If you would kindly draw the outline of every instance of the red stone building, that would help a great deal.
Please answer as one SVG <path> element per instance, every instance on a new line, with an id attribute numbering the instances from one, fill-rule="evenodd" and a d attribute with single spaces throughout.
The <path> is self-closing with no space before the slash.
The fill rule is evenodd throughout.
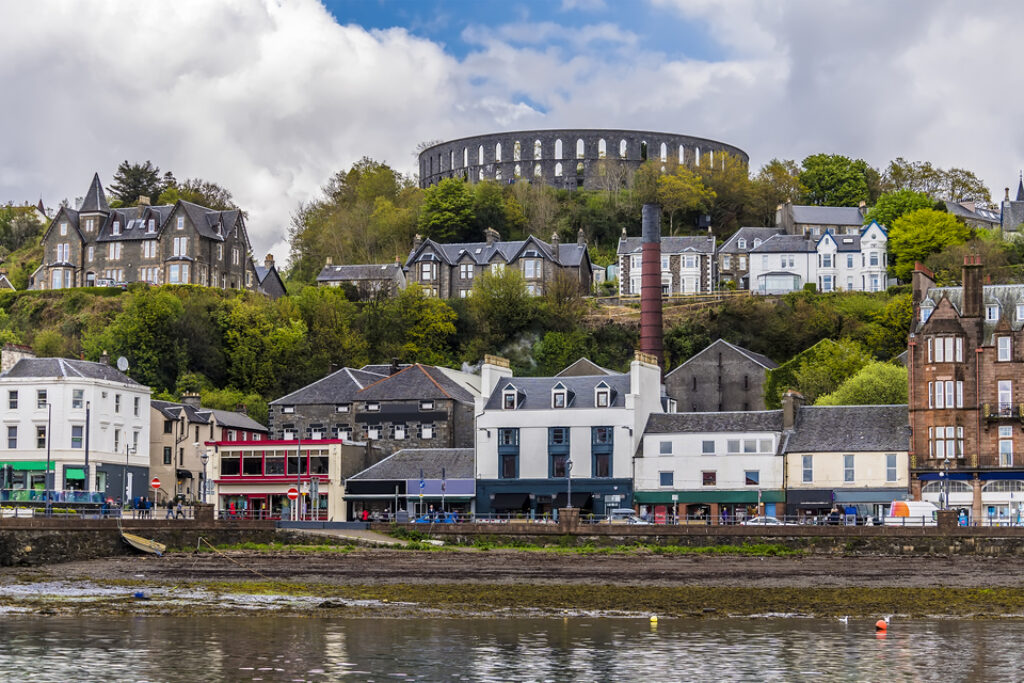
<path id="1" fill-rule="evenodd" d="M 919 264 L 913 275 L 913 318 L 908 347 L 909 409 L 912 436 L 910 452 L 911 485 L 914 498 L 943 503 L 947 495 L 950 507 L 969 509 L 975 523 L 1018 523 L 1024 501 L 1024 333 L 1024 285 L 982 285 L 980 256 L 967 256 L 963 269 L 962 287 L 936 287 L 930 272 Z"/>

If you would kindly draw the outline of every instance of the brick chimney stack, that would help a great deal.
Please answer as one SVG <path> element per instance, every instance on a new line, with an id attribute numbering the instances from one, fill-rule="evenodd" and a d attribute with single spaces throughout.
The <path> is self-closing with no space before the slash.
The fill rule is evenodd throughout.
<path id="1" fill-rule="evenodd" d="M 966 318 L 974 318 L 981 317 L 983 299 L 981 273 L 981 256 L 977 254 L 968 254 L 964 259 L 962 275 L 963 289 L 963 305 L 962 316 Z"/>
<path id="2" fill-rule="evenodd" d="M 782 399 L 783 409 L 783 430 L 789 430 L 794 429 L 800 407 L 805 404 L 805 396 L 791 389 L 786 391 Z"/>
<path id="3" fill-rule="evenodd" d="M 269 253 L 265 257 L 265 267 L 269 270 L 270 268 L 274 267 L 275 263 L 274 256 Z"/>
<path id="4" fill-rule="evenodd" d="M 200 409 L 201 405 L 200 393 L 190 392 L 186 392 L 181 394 L 181 403 L 196 410 Z"/>
<path id="5" fill-rule="evenodd" d="M 657 358 L 659 365 L 663 366 L 663 333 L 661 287 L 661 249 L 660 236 L 661 206 L 657 204 L 646 204 L 642 206 L 641 281 L 641 328 L 640 351 Z"/>
<path id="6" fill-rule="evenodd" d="M 485 237 L 487 246 L 493 246 L 494 243 L 500 241 L 500 233 L 489 226 L 484 232 Z"/>

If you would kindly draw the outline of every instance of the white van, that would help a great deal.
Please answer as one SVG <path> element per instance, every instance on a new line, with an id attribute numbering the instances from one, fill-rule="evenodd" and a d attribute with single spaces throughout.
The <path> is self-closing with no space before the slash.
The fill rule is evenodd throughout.
<path id="1" fill-rule="evenodd" d="M 887 515 L 884 520 L 884 525 L 893 526 L 935 526 L 937 522 L 937 516 L 938 508 L 933 503 L 926 501 L 893 501 Z"/>

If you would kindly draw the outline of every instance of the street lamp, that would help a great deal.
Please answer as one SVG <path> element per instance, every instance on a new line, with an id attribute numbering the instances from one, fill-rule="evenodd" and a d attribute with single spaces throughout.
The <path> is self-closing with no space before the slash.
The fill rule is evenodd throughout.
<path id="1" fill-rule="evenodd" d="M 207 489 L 208 485 L 207 464 L 210 458 L 209 453 L 205 451 L 200 454 L 200 460 L 203 467 L 202 488 L 202 501 L 205 505 L 207 501 Z"/>
<path id="2" fill-rule="evenodd" d="M 943 461 L 944 475 L 944 484 L 945 494 L 943 510 L 949 509 L 949 497 L 950 489 L 949 470 L 951 462 L 947 456 Z"/>
<path id="3" fill-rule="evenodd" d="M 136 452 L 135 446 L 129 442 L 127 432 L 125 432 L 125 445 L 126 461 L 123 474 L 124 500 L 124 504 L 128 505 L 130 501 L 130 491 L 128 485 L 127 471 L 129 466 L 129 455 Z"/>
<path id="4" fill-rule="evenodd" d="M 46 489 L 45 493 L 46 501 L 46 514 L 48 518 L 51 514 L 52 507 L 51 502 L 51 491 L 53 487 L 53 480 L 51 476 L 51 430 L 52 404 L 48 402 L 46 404 L 48 412 L 46 434 L 47 461 L 45 475 Z"/>
<path id="5" fill-rule="evenodd" d="M 567 499 L 566 508 L 572 508 L 571 495 L 572 490 L 571 487 L 571 471 L 573 466 L 573 462 L 571 458 L 568 458 L 565 463 L 567 480 Z"/>

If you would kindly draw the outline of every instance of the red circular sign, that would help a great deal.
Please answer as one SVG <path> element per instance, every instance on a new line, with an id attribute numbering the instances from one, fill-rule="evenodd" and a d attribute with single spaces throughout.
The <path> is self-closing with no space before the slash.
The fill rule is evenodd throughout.
<path id="1" fill-rule="evenodd" d="M 295 487 L 290 487 L 287 492 L 287 496 L 290 500 L 294 500 L 298 499 L 299 495 L 299 490 Z"/>
<path id="2" fill-rule="evenodd" d="M 153 477 L 151 480 L 150 485 L 155 491 L 161 487 L 161 483 L 158 477 Z"/>

